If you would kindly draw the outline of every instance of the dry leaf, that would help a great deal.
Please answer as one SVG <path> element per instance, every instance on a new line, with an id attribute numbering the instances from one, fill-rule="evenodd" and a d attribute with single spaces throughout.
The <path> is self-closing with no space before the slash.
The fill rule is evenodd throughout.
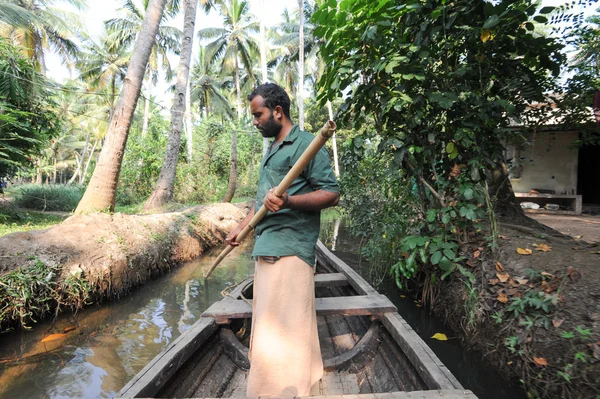
<path id="1" fill-rule="evenodd" d="M 598 360 L 600 360 L 600 342 L 596 342 L 598 343 L 590 344 L 590 346 L 592 349 L 593 357 Z"/>
<path id="2" fill-rule="evenodd" d="M 511 365 L 513 362 L 514 361 L 511 361 L 507 362 L 507 365 Z"/>
<path id="3" fill-rule="evenodd" d="M 523 285 L 527 284 L 529 281 L 528 279 L 524 278 L 516 278 L 514 279 L 518 284 Z"/>
<path id="4" fill-rule="evenodd" d="M 494 285 L 498 284 L 499 280 L 497 279 L 489 279 L 488 282 L 489 285 Z"/>
<path id="5" fill-rule="evenodd" d="M 455 178 L 456 178 L 460 175 L 461 171 L 461 166 L 457 164 L 456 163 L 453 167 L 451 172 L 450 175 L 451 176 Z"/>
<path id="6" fill-rule="evenodd" d="M 556 328 L 558 328 L 563 324 L 564 320 L 565 319 L 553 319 L 552 321 L 552 325 Z"/>
<path id="7" fill-rule="evenodd" d="M 442 341 L 447 341 L 448 339 L 446 335 L 442 333 L 436 333 L 430 338 L 436 339 Z"/>
<path id="8" fill-rule="evenodd" d="M 508 296 L 502 293 L 498 295 L 497 300 L 502 303 L 507 303 L 508 301 Z"/>
<path id="9" fill-rule="evenodd" d="M 594 254 L 600 255 L 600 251 L 593 251 L 589 253 Z"/>
<path id="10" fill-rule="evenodd" d="M 481 251 L 480 250 L 476 250 L 473 254 L 474 259 L 480 258 L 478 257 L 481 255 Z"/>
<path id="11" fill-rule="evenodd" d="M 510 278 L 509 274 L 505 272 L 503 273 L 497 272 L 496 275 L 498 277 L 499 281 L 504 283 L 505 282 Z"/>
<path id="12" fill-rule="evenodd" d="M 534 244 L 533 244 L 536 248 L 536 250 L 546 252 L 552 251 L 552 247 L 544 243 L 538 245 Z"/>
<path id="13" fill-rule="evenodd" d="M 483 43 L 487 42 L 488 40 L 492 40 L 494 39 L 494 35 L 492 34 L 491 30 L 486 29 L 482 29 L 480 34 L 480 38 Z"/>
<path id="14" fill-rule="evenodd" d="M 541 272 L 541 275 L 547 277 L 554 278 L 554 275 L 550 273 L 545 272 Z"/>
<path id="15" fill-rule="evenodd" d="M 63 334 L 64 332 L 65 334 L 76 329 L 76 327 L 72 326 L 71 326 L 64 328 Z"/>
<path id="16" fill-rule="evenodd" d="M 545 358 L 541 358 L 535 357 L 533 359 L 535 364 L 538 366 L 547 366 L 548 364 L 546 359 Z"/>
<path id="17" fill-rule="evenodd" d="M 67 335 L 62 333 L 58 333 L 56 334 L 52 334 L 48 336 L 41 340 L 42 343 L 48 342 L 61 339 L 65 337 Z"/>
<path id="18" fill-rule="evenodd" d="M 522 249 L 524 248 L 517 248 L 517 253 L 521 255 L 530 255 L 532 254 L 532 250 L 528 248 Z"/>
<path id="19" fill-rule="evenodd" d="M 404 298 L 402 299 L 406 298 L 406 295 L 400 295 L 400 298 Z"/>
<path id="20" fill-rule="evenodd" d="M 505 270 L 503 266 L 500 262 L 496 262 L 496 266 L 495 267 L 498 272 L 504 272 Z"/>
<path id="21" fill-rule="evenodd" d="M 501 239 L 506 240 L 510 240 L 510 237 L 502 235 L 497 236 Z"/>
<path id="22" fill-rule="evenodd" d="M 573 281 L 577 281 L 581 278 L 582 274 L 583 273 L 573 267 L 569 267 L 568 271 L 568 275 L 572 282 Z"/>

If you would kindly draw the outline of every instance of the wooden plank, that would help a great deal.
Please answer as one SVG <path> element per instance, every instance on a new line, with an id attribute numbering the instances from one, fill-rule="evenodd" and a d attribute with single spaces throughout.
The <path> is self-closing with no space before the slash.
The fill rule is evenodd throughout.
<path id="1" fill-rule="evenodd" d="M 203 343 L 216 331 L 217 327 L 214 319 L 201 318 L 189 329 L 176 339 L 162 352 L 151 361 L 132 379 L 117 394 L 114 398 L 128 398 L 153 397 L 191 355 L 198 350 Z"/>
<path id="2" fill-rule="evenodd" d="M 458 389 L 452 389 L 450 390 L 435 390 L 423 391 L 401 392 L 393 392 L 369 394 L 347 395 L 332 395 L 310 396 L 310 399 L 479 399 L 470 390 Z M 203 398 L 207 399 L 211 398 Z"/>
<path id="3" fill-rule="evenodd" d="M 410 360 L 422 378 L 430 389 L 463 389 L 462 385 L 456 379 L 452 374 L 433 352 L 408 324 L 398 313 L 387 313 L 382 320 L 384 325 L 397 343 Z"/>
<path id="4" fill-rule="evenodd" d="M 374 288 L 355 271 L 335 255 L 320 241 L 318 241 L 316 247 L 316 253 L 318 261 L 332 266 L 339 272 L 346 276 L 350 285 L 355 289 L 358 294 L 363 295 L 379 294 Z"/>
<path id="5" fill-rule="evenodd" d="M 380 315 L 389 312 L 396 312 L 397 308 L 393 304 L 387 297 L 379 294 L 369 295 L 346 297 L 316 298 L 316 310 L 317 316 L 348 315 Z M 210 306 L 201 316 L 221 319 L 251 318 L 252 313 L 252 309 L 250 304 L 242 300 L 235 300 L 226 298 Z"/>
<path id="6" fill-rule="evenodd" d="M 324 360 L 324 370 L 328 371 L 341 370 L 350 370 L 355 372 L 364 367 L 365 363 L 371 360 L 374 355 L 376 349 L 379 344 L 378 337 L 379 324 L 375 321 L 367 332 L 351 349 L 335 357 Z"/>
<path id="7" fill-rule="evenodd" d="M 248 356 L 249 348 L 245 347 L 239 340 L 235 335 L 231 329 L 223 327 L 220 332 L 220 335 L 225 352 L 229 357 L 232 362 L 242 370 L 250 370 L 250 364 Z"/>
<path id="8" fill-rule="evenodd" d="M 342 273 L 324 273 L 320 274 L 315 274 L 315 287 L 328 287 L 347 286 L 349 283 L 347 277 Z"/>

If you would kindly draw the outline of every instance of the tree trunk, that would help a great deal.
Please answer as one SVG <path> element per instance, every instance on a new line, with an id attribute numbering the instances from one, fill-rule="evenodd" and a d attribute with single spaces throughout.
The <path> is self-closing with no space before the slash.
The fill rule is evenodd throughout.
<path id="1" fill-rule="evenodd" d="M 303 102 L 304 80 L 304 30 L 303 32 L 304 24 L 304 13 L 303 0 L 298 0 L 299 6 L 299 75 L 297 100 L 298 104 L 299 113 L 298 120 L 298 124 L 300 129 L 304 129 L 304 106 Z"/>
<path id="2" fill-rule="evenodd" d="M 91 161 L 92 158 L 95 150 L 100 141 L 99 139 L 94 142 L 94 144 L 90 152 L 90 155 L 87 160 L 85 168 L 81 171 L 80 172 L 80 177 L 79 184 L 82 185 L 84 184 Z"/>
<path id="3" fill-rule="evenodd" d="M 231 202 L 234 196 L 236 188 L 237 176 L 237 142 L 236 131 L 233 129 L 232 134 L 231 159 L 229 180 L 228 187 L 227 191 L 224 197 L 223 202 Z"/>
<path id="4" fill-rule="evenodd" d="M 56 184 L 57 170 L 57 157 L 55 152 L 53 155 L 53 167 L 52 180 L 52 184 Z"/>
<path id="5" fill-rule="evenodd" d="M 193 152 L 193 142 L 192 144 L 193 136 L 193 124 L 192 120 L 191 97 L 191 91 L 189 81 L 186 88 L 185 108 L 186 138 L 187 144 L 188 158 L 188 162 L 192 162 Z"/>
<path id="6" fill-rule="evenodd" d="M 106 135 L 105 141 L 96 167 L 87 189 L 75 212 L 77 214 L 105 210 L 114 211 L 116 192 L 122 161 L 133 116 L 139 97 L 145 71 L 151 51 L 156 39 L 158 28 L 167 0 L 150 0 L 147 8 L 142 27 L 136 41 L 122 89 Z"/>
<path id="7" fill-rule="evenodd" d="M 82 149 L 81 157 L 78 162 L 78 166 L 76 171 L 75 173 L 68 183 L 68 185 L 72 184 L 75 178 L 79 171 L 80 176 L 79 183 L 81 185 L 83 181 L 85 175 L 82 173 L 84 160 L 87 153 L 87 149 L 89 144 L 89 139 L 92 131 L 88 131 L 85 142 L 83 150 Z M 90 159 L 93 154 L 93 151 L 90 155 Z"/>
<path id="8" fill-rule="evenodd" d="M 334 158 L 334 172 L 336 177 L 339 177 L 339 164 L 338 160 L 337 143 L 335 131 L 332 137 L 333 156 Z M 333 116 L 332 105 L 330 101 L 327 101 L 327 106 L 330 120 L 333 120 Z"/>
<path id="9" fill-rule="evenodd" d="M 239 73 L 239 68 L 237 56 L 237 52 L 236 50 L 235 63 L 235 68 L 234 75 L 235 73 L 234 79 L 235 79 L 237 102 L 237 107 L 238 121 L 241 120 L 242 114 L 243 114 L 241 96 L 240 82 Z"/>
<path id="10" fill-rule="evenodd" d="M 503 160 L 496 161 L 496 167 L 489 171 L 489 175 L 487 176 L 489 193 L 495 212 L 498 217 L 506 220 L 525 221 L 528 219 L 515 196 L 508 175 L 507 167 Z"/>
<path id="11" fill-rule="evenodd" d="M 176 175 L 176 170 L 181 139 L 181 134 L 185 110 L 187 86 L 188 82 L 192 50 L 196 12 L 198 0 L 187 0 L 185 3 L 184 22 L 184 26 L 179 66 L 175 90 L 175 96 L 171 112 L 171 126 L 168 138 L 167 148 L 158 180 L 151 195 L 144 205 L 144 210 L 149 210 L 159 208 L 172 200 Z"/>
<path id="12" fill-rule="evenodd" d="M 148 82 L 148 87 L 146 97 L 144 103 L 144 113 L 143 120 L 142 133 L 142 137 L 146 136 L 149 124 L 150 114 L 150 103 L 152 84 L 152 78 L 150 78 Z"/>
<path id="13" fill-rule="evenodd" d="M 261 59 L 262 83 L 268 83 L 268 74 L 266 56 L 266 42 L 265 35 L 264 12 L 261 16 L 260 25 L 260 35 L 261 45 L 260 49 L 261 55 Z M 269 143 L 268 138 L 263 138 L 263 144 L 262 153 L 264 157 L 267 152 L 269 147 Z M 261 0 L 260 5 L 262 10 L 265 8 L 264 0 Z"/>

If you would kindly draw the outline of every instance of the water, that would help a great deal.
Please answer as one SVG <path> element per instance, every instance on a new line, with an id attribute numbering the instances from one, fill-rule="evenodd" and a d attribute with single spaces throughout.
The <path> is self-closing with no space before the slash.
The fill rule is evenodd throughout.
<path id="1" fill-rule="evenodd" d="M 221 291 L 243 280 L 253 272 L 253 262 L 250 257 L 252 241 L 233 252 L 221 263 L 207 284 L 202 276 L 218 254 L 218 250 L 183 266 L 135 291 L 121 300 L 87 308 L 75 316 L 64 314 L 55 323 L 45 322 L 35 325 L 34 331 L 5 334 L 0 339 L 0 398 L 111 398 L 140 370 L 163 349 L 196 321 L 205 309 L 222 298 Z M 436 331 L 452 336 L 445 327 L 425 310 L 417 307 L 412 299 L 403 297 L 393 282 L 387 281 L 378 286 L 379 291 L 387 295 L 397 306 L 400 313 L 466 388 L 470 389 L 483 399 L 524 398 L 523 392 L 511 389 L 477 353 L 466 351 L 456 338 L 442 342 L 430 338 Z M 336 219 L 323 222 L 322 239 L 325 244 L 372 283 L 367 263 L 360 261 L 358 255 L 360 243 L 345 230 L 344 223 Z M 39 342 L 46 336 L 62 332 L 69 327 L 76 327 L 60 339 L 44 343 Z"/>
<path id="2" fill-rule="evenodd" d="M 360 258 L 360 240 L 352 236 L 345 226 L 344 221 L 334 219 L 323 223 L 321 240 L 339 257 L 347 263 L 394 303 L 400 314 L 435 353 L 465 388 L 474 392 L 479 398 L 492 399 L 525 399 L 526 395 L 521 388 L 509 385 L 479 352 L 469 351 L 461 345 L 459 340 L 455 337 L 441 321 L 433 317 L 426 309 L 421 307 L 415 300 L 405 293 L 400 291 L 395 283 L 391 278 L 371 273 L 368 262 Z M 437 332 L 446 334 L 450 338 L 447 342 L 430 338 Z"/>
<path id="3" fill-rule="evenodd" d="M 250 257 L 252 242 L 248 243 L 228 256 L 215 271 L 207 284 L 202 276 L 218 255 L 217 251 L 180 267 L 117 301 L 87 308 L 75 316 L 65 314 L 53 325 L 49 322 L 39 323 L 31 332 L 17 332 L 3 335 L 0 340 L 0 398 L 111 398 L 140 370 L 166 346 L 197 321 L 201 313 L 213 303 L 222 298 L 221 291 L 243 280 L 253 273 L 253 262 Z M 77 327 L 60 339 L 44 343 L 39 342 L 46 336 L 63 332 L 66 327 Z M 10 360 L 15 358 L 23 359 L 17 362 Z"/>

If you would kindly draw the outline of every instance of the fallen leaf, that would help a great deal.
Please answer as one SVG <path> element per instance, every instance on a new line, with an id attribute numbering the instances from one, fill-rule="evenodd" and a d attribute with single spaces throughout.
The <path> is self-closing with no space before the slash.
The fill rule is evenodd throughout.
<path id="1" fill-rule="evenodd" d="M 530 255 L 532 254 L 532 250 L 528 248 L 523 249 L 521 248 L 517 248 L 517 253 L 521 255 Z"/>
<path id="2" fill-rule="evenodd" d="M 421 307 L 421 305 L 419 304 L 414 305 L 417 307 Z"/>
<path id="3" fill-rule="evenodd" d="M 505 270 L 503 266 L 500 262 L 496 262 L 496 267 L 495 265 L 496 270 L 500 272 L 504 272 Z"/>
<path id="4" fill-rule="evenodd" d="M 591 349 L 592 347 L 593 356 L 595 359 L 600 360 L 600 342 L 596 342 L 598 343 L 590 344 Z"/>
<path id="5" fill-rule="evenodd" d="M 583 235 L 579 235 L 577 236 L 573 236 L 573 238 L 578 239 L 584 238 L 583 237 Z"/>
<path id="6" fill-rule="evenodd" d="M 404 298 L 402 299 L 406 298 L 406 295 L 400 295 L 400 298 Z"/>
<path id="7" fill-rule="evenodd" d="M 517 288 L 511 288 L 507 290 L 507 295 L 514 296 L 518 294 L 519 292 Z"/>
<path id="8" fill-rule="evenodd" d="M 593 251 L 589 253 L 594 254 L 600 255 L 600 251 Z"/>
<path id="9" fill-rule="evenodd" d="M 523 285 L 527 284 L 529 281 L 528 279 L 524 278 L 516 278 L 514 279 L 518 284 Z"/>
<path id="10" fill-rule="evenodd" d="M 541 275 L 547 277 L 554 278 L 554 275 L 550 273 L 545 272 L 541 272 Z"/>
<path id="11" fill-rule="evenodd" d="M 513 362 L 514 361 L 511 361 L 507 362 L 507 365 L 511 365 Z"/>
<path id="12" fill-rule="evenodd" d="M 477 262 L 472 260 L 467 260 L 466 262 L 467 266 L 472 267 L 470 268 L 475 268 L 477 266 Z"/>
<path id="13" fill-rule="evenodd" d="M 556 328 L 558 328 L 563 324 L 564 320 L 565 319 L 553 319 L 552 321 L 552 325 Z"/>
<path id="14" fill-rule="evenodd" d="M 505 282 L 510 278 L 509 274 L 505 272 L 503 273 L 497 272 L 496 275 L 498 277 L 499 281 L 504 283 Z"/>
<path id="15" fill-rule="evenodd" d="M 551 293 L 553 290 L 552 286 L 546 281 L 543 281 L 540 286 L 541 290 L 547 293 Z"/>
<path id="16" fill-rule="evenodd" d="M 474 259 L 480 258 L 478 257 L 481 255 L 481 251 L 480 250 L 476 250 L 473 254 Z"/>
<path id="17" fill-rule="evenodd" d="M 447 341 L 448 339 L 446 335 L 442 333 L 435 333 L 431 338 L 442 341 Z"/>
<path id="18" fill-rule="evenodd" d="M 582 273 L 578 270 L 572 267 L 569 267 L 568 271 L 568 275 L 571 280 L 571 281 L 575 281 L 579 280 L 582 276 Z"/>
<path id="19" fill-rule="evenodd" d="M 502 303 L 507 303 L 508 301 L 508 296 L 502 293 L 498 295 L 497 300 Z"/>
<path id="20" fill-rule="evenodd" d="M 547 360 L 544 358 L 533 357 L 534 363 L 538 366 L 547 366 L 548 364 Z"/>
<path id="21" fill-rule="evenodd" d="M 501 239 L 506 240 L 510 240 L 510 237 L 502 235 L 497 236 Z"/>
<path id="22" fill-rule="evenodd" d="M 67 335 L 62 333 L 58 333 L 56 334 L 52 334 L 48 336 L 41 340 L 42 343 L 48 342 L 61 339 L 65 337 Z"/>
<path id="23" fill-rule="evenodd" d="M 488 282 L 489 285 L 495 285 L 499 283 L 499 280 L 497 279 L 489 279 Z"/>
<path id="24" fill-rule="evenodd" d="M 76 329 L 76 327 L 72 326 L 71 326 L 64 328 L 63 334 L 64 332 L 65 334 Z"/>
<path id="25" fill-rule="evenodd" d="M 546 252 L 552 251 L 552 247 L 544 243 L 538 245 L 534 244 L 533 244 L 536 248 L 536 250 Z"/>

